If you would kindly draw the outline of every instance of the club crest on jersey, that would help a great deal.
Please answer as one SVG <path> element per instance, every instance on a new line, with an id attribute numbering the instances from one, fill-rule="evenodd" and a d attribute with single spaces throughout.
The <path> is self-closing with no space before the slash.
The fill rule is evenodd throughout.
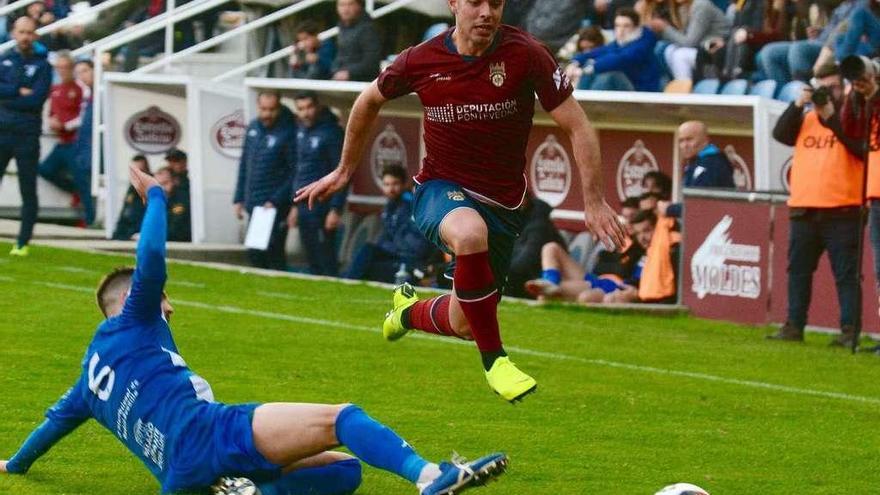
<path id="1" fill-rule="evenodd" d="M 448 191 L 447 194 L 448 198 L 453 201 L 463 201 L 465 200 L 465 196 L 463 192 L 461 191 L 455 190 L 457 191 Z"/>
<path id="2" fill-rule="evenodd" d="M 495 86 L 500 88 L 504 83 L 506 77 L 505 66 L 505 62 L 500 62 L 498 63 L 490 63 L 490 80 Z"/>

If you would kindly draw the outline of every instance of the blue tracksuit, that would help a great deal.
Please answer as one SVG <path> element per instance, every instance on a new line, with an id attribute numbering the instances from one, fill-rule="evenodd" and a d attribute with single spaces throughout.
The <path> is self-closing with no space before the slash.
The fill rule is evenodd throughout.
<path id="1" fill-rule="evenodd" d="M 25 56 L 14 48 L 0 57 L 0 178 L 1 180 L 11 159 L 15 158 L 17 166 L 20 192 L 22 199 L 21 222 L 17 244 L 22 247 L 30 241 L 38 211 L 38 202 L 36 184 L 40 151 L 39 138 L 41 133 L 43 105 L 49 94 L 52 79 L 51 68 L 46 59 L 46 55 L 35 53 Z M 21 88 L 29 88 L 33 93 L 26 96 L 20 95 Z"/>
<path id="2" fill-rule="evenodd" d="M 308 127 L 300 123 L 296 132 L 297 150 L 297 163 L 292 185 L 294 191 L 322 178 L 336 168 L 340 160 L 344 134 L 335 115 L 326 108 L 322 108 L 313 125 Z M 299 203 L 298 208 L 298 223 L 301 243 L 305 249 L 311 273 L 334 276 L 338 274 L 336 231 L 328 231 L 324 228 L 327 215 L 332 208 L 341 213 L 344 207 L 348 191 L 344 190 L 332 196 L 328 202 L 319 204 L 310 210 L 306 203 Z"/>
<path id="3" fill-rule="evenodd" d="M 293 115 L 289 109 L 282 105 L 279 116 L 271 128 L 267 128 L 257 119 L 251 122 L 248 128 L 239 167 L 238 180 L 233 203 L 243 203 L 249 214 L 254 208 L 270 201 L 276 208 L 275 223 L 267 250 L 263 251 L 250 249 L 248 253 L 251 264 L 256 267 L 280 270 L 286 270 L 285 246 L 287 235 L 286 219 L 292 200 L 291 182 L 296 164 L 296 125 Z"/>
<path id="4" fill-rule="evenodd" d="M 718 188 L 736 189 L 733 174 L 733 167 L 723 152 L 715 144 L 708 144 L 699 152 L 697 156 L 685 165 L 683 181 L 685 187 Z M 682 208 L 681 203 L 670 204 L 666 212 L 667 216 L 680 218 L 682 214 Z"/>
<path id="5" fill-rule="evenodd" d="M 205 488 L 224 475 L 243 475 L 258 479 L 273 479 L 285 485 L 277 488 L 302 488 L 297 493 L 327 493 L 319 490 L 326 482 L 281 476 L 280 466 L 270 463 L 255 448 L 251 423 L 256 404 L 233 406 L 215 403 L 210 385 L 188 368 L 178 351 L 167 322 L 161 313 L 161 300 L 166 279 L 165 246 L 167 230 L 167 202 L 162 188 L 154 187 L 148 191 L 148 202 L 137 250 L 137 264 L 129 295 L 120 314 L 101 323 L 83 358 L 81 376 L 56 404 L 47 411 L 45 421 L 31 435 L 7 466 L 10 473 L 25 473 L 37 459 L 62 438 L 92 417 L 113 434 L 142 462 L 161 484 L 163 493 Z M 359 484 L 360 467 L 348 461 L 313 470 L 317 474 L 343 476 L 353 488 L 355 473 Z"/>

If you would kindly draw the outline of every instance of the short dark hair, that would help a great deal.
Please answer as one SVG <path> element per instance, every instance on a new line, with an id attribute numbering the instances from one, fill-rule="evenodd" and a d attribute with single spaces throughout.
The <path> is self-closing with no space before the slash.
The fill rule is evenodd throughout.
<path id="1" fill-rule="evenodd" d="M 589 26 L 580 30 L 578 38 L 578 44 L 585 40 L 590 42 L 597 46 L 604 46 L 605 42 L 605 39 L 601 29 L 596 26 Z"/>
<path id="2" fill-rule="evenodd" d="M 625 199 L 621 204 L 621 208 L 633 208 L 638 209 L 639 207 L 640 197 L 630 196 Z"/>
<path id="3" fill-rule="evenodd" d="M 294 100 L 297 101 L 297 100 L 310 99 L 316 106 L 319 102 L 318 95 L 315 91 L 309 90 L 303 90 L 297 92 L 294 96 Z"/>
<path id="4" fill-rule="evenodd" d="M 317 35 L 321 32 L 321 28 L 319 23 L 312 19 L 308 19 L 301 22 L 296 26 L 295 33 L 298 34 L 303 32 L 312 35 Z"/>
<path id="5" fill-rule="evenodd" d="M 654 180 L 657 183 L 661 190 L 660 194 L 661 198 L 659 199 L 668 199 L 671 197 L 672 187 L 672 179 L 666 174 L 657 170 L 647 172 L 643 177 L 642 183 L 649 178 Z"/>
<path id="6" fill-rule="evenodd" d="M 135 162 L 139 162 L 148 163 L 148 160 L 145 155 L 141 154 L 135 154 L 131 159 L 131 161 Z"/>
<path id="7" fill-rule="evenodd" d="M 173 148 L 166 153 L 165 158 L 166 161 L 177 162 L 182 162 L 187 161 L 187 154 L 183 151 L 177 148 Z"/>
<path id="8" fill-rule="evenodd" d="M 648 221 L 653 225 L 656 225 L 657 221 L 657 217 L 653 211 L 649 210 L 640 210 L 632 220 L 631 225 L 635 225 L 643 222 Z"/>
<path id="9" fill-rule="evenodd" d="M 619 7 L 615 12 L 615 17 L 626 17 L 630 19 L 637 28 L 640 24 L 640 17 L 638 13 L 632 8 L 628 7 Z"/>
<path id="10" fill-rule="evenodd" d="M 260 90 L 257 96 L 257 100 L 267 96 L 275 98 L 280 104 L 281 98 L 281 93 L 276 90 Z"/>
<path id="11" fill-rule="evenodd" d="M 656 193 L 650 192 L 646 192 L 639 196 L 639 201 L 641 201 L 647 199 L 655 199 L 660 200 L 662 199 L 660 195 Z"/>
<path id="12" fill-rule="evenodd" d="M 384 166 L 381 172 L 381 177 L 385 177 L 387 174 L 400 180 L 401 182 L 406 183 L 407 177 L 407 172 L 405 168 L 400 165 L 396 164 L 390 164 Z"/>
<path id="13" fill-rule="evenodd" d="M 134 267 L 127 266 L 116 268 L 102 278 L 96 291 L 96 302 L 103 315 L 108 318 L 108 313 L 112 307 L 119 300 L 121 292 L 126 291 L 130 288 L 132 278 L 135 271 Z"/>
<path id="14" fill-rule="evenodd" d="M 94 64 L 92 60 L 86 59 L 78 59 L 75 61 L 75 65 L 84 64 L 93 69 L 94 68 Z"/>

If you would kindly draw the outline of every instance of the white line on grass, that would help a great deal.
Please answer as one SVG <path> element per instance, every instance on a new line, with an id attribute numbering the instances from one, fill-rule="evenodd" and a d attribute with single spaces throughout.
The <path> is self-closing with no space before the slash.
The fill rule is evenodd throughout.
<path id="1" fill-rule="evenodd" d="M 0 281 L 9 282 L 14 282 L 15 280 L 14 278 L 6 276 L 0 275 Z"/>
<path id="2" fill-rule="evenodd" d="M 179 286 L 193 288 L 202 288 L 200 289 L 206 288 L 206 284 L 193 282 L 184 281 L 168 280 L 165 284 L 170 285 Z"/>
<path id="3" fill-rule="evenodd" d="M 100 274 L 100 272 L 93 270 L 72 266 L 56 266 L 55 269 L 66 272 L 73 273 L 96 274 Z"/>
<path id="4" fill-rule="evenodd" d="M 558 353 L 534 350 L 507 345 L 507 349 L 519 354 L 556 360 L 568 361 L 640 372 L 681 377 L 794 394 L 872 404 L 880 404 L 880 398 L 802 388 L 757 381 L 736 379 L 703 373 L 676 370 L 597 359 L 590 359 Z M 174 304 L 227 313 L 260 317 L 270 319 L 374 333 L 379 333 L 378 327 L 360 325 L 339 321 L 297 316 L 280 313 L 242 308 L 228 305 L 218 305 L 194 301 L 175 299 Z M 425 334 L 412 334 L 410 338 L 425 340 L 446 344 L 472 346 L 471 342 L 432 336 Z M 92 293 L 93 289 L 73 285 L 43 282 L 32 283 L 60 289 Z"/>

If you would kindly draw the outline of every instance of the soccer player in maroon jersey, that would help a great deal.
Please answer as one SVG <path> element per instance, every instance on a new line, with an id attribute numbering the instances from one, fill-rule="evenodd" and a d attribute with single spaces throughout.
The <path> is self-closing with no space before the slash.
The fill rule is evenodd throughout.
<path id="1" fill-rule="evenodd" d="M 512 364 L 501 344 L 497 318 L 497 305 L 507 274 L 513 244 L 523 224 L 523 203 L 526 193 L 525 152 L 534 112 L 534 94 L 571 141 L 583 186 L 586 228 L 613 249 L 622 245 L 626 233 L 603 198 L 598 137 L 572 93 L 572 86 L 549 51 L 531 35 L 500 23 L 504 0 L 447 0 L 456 20 L 455 27 L 430 40 L 406 50 L 357 98 L 350 115 L 340 164 L 332 173 L 297 191 L 295 201 L 324 200 L 347 185 L 361 159 L 370 131 L 382 106 L 388 101 L 415 91 L 424 105 L 424 136 L 426 156 L 415 180 L 414 220 L 427 238 L 455 257 L 453 294 L 420 301 L 409 284 L 395 288 L 393 309 L 386 316 L 382 331 L 387 340 L 397 340 L 413 329 L 477 341 L 490 388 L 507 400 L 516 401 L 536 389 L 536 381 Z"/>

